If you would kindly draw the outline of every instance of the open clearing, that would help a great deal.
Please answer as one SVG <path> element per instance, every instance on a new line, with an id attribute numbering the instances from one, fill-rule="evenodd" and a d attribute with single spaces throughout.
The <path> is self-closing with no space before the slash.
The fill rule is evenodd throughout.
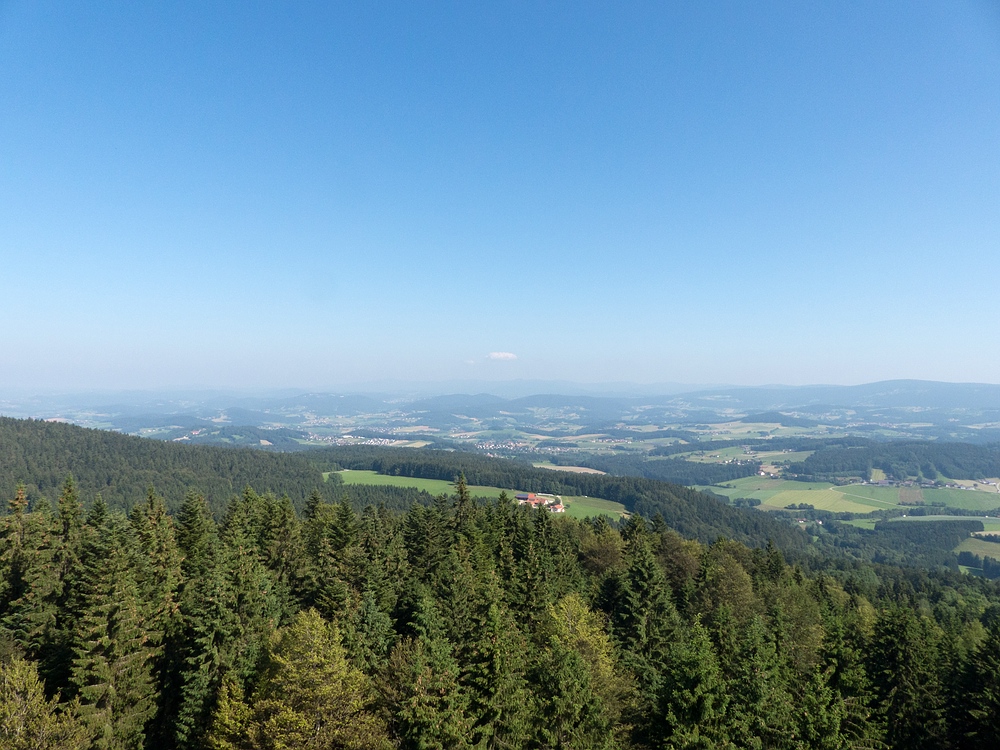
<path id="1" fill-rule="evenodd" d="M 373 471 L 351 470 L 344 470 L 339 473 L 345 484 L 385 485 L 400 487 L 416 488 L 427 492 L 432 495 L 451 494 L 454 490 L 454 483 L 443 480 L 429 479 L 379 474 Z M 495 498 L 504 490 L 497 487 L 473 485 L 469 485 L 468 489 L 473 496 Z M 509 496 L 513 499 L 514 490 L 506 489 Z"/>
<path id="2" fill-rule="evenodd" d="M 454 484 L 445 480 L 427 479 L 379 474 L 373 471 L 351 470 L 338 472 L 345 484 L 385 485 L 400 487 L 416 488 L 427 492 L 432 495 L 450 494 L 454 492 Z M 567 514 L 575 518 L 582 518 L 600 515 L 607 515 L 615 517 L 624 515 L 628 512 L 622 504 L 603 499 L 583 496 L 562 496 L 562 502 L 567 506 Z M 522 490 L 476 485 L 469 485 L 469 492 L 476 497 L 497 498 L 504 490 L 512 500 L 515 494 Z"/>

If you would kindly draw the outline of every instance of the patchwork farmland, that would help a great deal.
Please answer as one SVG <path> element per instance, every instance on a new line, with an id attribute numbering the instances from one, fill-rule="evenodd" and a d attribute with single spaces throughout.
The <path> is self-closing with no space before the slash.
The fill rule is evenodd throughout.
<path id="1" fill-rule="evenodd" d="M 744 498 L 760 501 L 760 510 L 775 510 L 805 504 L 819 510 L 865 514 L 884 509 L 907 509 L 919 504 L 927 507 L 938 506 L 985 512 L 1000 509 L 1000 495 L 993 486 L 977 485 L 968 489 L 903 487 L 866 484 L 835 486 L 828 483 L 804 482 L 767 477 L 753 476 L 727 482 L 723 485 L 696 487 L 731 499 Z"/>

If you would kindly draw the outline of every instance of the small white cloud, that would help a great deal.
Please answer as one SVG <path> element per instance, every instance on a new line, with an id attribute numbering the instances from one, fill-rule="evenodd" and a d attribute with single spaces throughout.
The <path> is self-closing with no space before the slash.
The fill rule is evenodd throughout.
<path id="1" fill-rule="evenodd" d="M 489 359 L 494 360 L 517 360 L 517 355 L 513 353 L 509 352 L 492 352 L 487 355 Z"/>

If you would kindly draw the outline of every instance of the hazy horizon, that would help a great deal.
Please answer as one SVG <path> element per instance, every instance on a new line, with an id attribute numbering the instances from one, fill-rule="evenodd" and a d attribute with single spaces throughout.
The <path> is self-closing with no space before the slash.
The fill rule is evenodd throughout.
<path id="1" fill-rule="evenodd" d="M 406 381 L 402 380 L 333 385 L 322 388 L 308 388 L 291 386 L 267 388 L 209 387 L 190 387 L 63 389 L 0 388 L 0 402 L 31 398 L 100 400 L 105 398 L 121 400 L 153 398 L 186 399 L 231 397 L 236 398 L 285 398 L 308 394 L 414 399 L 454 396 L 489 395 L 512 399 L 541 395 L 623 398 L 666 397 L 688 394 L 734 391 L 775 390 L 846 389 L 893 384 L 1000 388 L 1000 383 L 941 381 L 906 379 L 845 384 L 823 383 L 790 384 L 786 383 L 748 384 L 728 383 L 679 384 L 675 383 L 594 382 L 513 379 L 501 381 Z"/>
<path id="2" fill-rule="evenodd" d="M 0 390 L 334 389 L 370 382 L 859 384 L 894 379 L 989 383 L 1000 378 L 1000 325 L 990 284 L 1000 242 L 1000 9 L 985 0 L 880 3 L 626 4 L 297 3 L 293 5 L 14 2 L 0 3 L 0 264 L 8 293 L 0 319 Z"/>

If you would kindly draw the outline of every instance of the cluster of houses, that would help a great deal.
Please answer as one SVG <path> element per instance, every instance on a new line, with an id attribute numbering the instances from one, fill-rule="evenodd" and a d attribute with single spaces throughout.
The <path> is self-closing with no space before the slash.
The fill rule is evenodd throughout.
<path id="1" fill-rule="evenodd" d="M 528 493 L 516 493 L 515 498 L 519 505 L 529 505 L 534 508 L 544 508 L 553 513 L 561 513 L 566 512 L 566 508 L 555 495 Z"/>

